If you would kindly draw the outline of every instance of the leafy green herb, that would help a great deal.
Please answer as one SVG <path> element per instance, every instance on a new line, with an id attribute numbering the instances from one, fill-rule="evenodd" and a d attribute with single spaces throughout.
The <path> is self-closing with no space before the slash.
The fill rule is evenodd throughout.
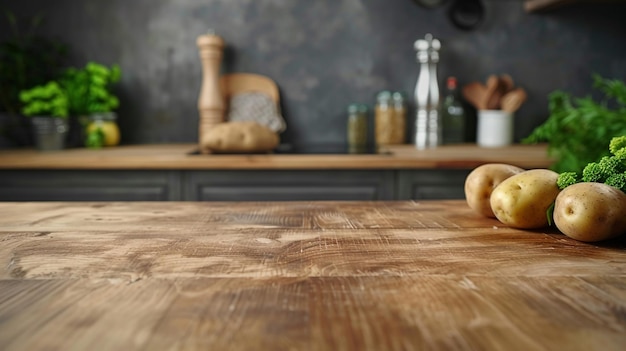
<path id="1" fill-rule="evenodd" d="M 88 132 L 86 137 L 85 144 L 88 148 L 98 149 L 103 147 L 105 142 L 105 135 L 103 129 L 99 127 Z"/>
<path id="2" fill-rule="evenodd" d="M 118 82 L 121 76 L 121 68 L 117 65 L 110 66 L 110 68 L 95 62 L 89 62 L 83 69 L 70 68 L 65 71 L 60 83 L 68 94 L 70 102 L 70 112 L 74 115 L 88 115 L 103 112 L 110 112 L 119 106 L 119 100 L 111 91 L 111 85 Z"/>
<path id="3" fill-rule="evenodd" d="M 21 91 L 19 96 L 21 101 L 23 104 L 22 113 L 26 116 L 46 116 L 67 118 L 69 114 L 69 103 L 67 95 L 64 90 L 60 87 L 58 83 L 51 81 L 44 85 L 37 86 L 30 89 Z"/>
<path id="4" fill-rule="evenodd" d="M 581 173 L 587 164 L 610 154 L 606 146 L 614 136 L 626 135 L 626 85 L 623 81 L 606 79 L 594 74 L 594 87 L 603 92 L 605 96 L 603 100 L 599 102 L 594 101 L 592 97 L 574 98 L 562 91 L 554 91 L 549 98 L 549 105 L 550 115 L 544 123 L 533 130 L 529 136 L 521 141 L 525 144 L 533 143 L 548 142 L 548 154 L 556 160 L 551 168 L 557 172 L 572 172 Z"/>
<path id="5" fill-rule="evenodd" d="M 554 222 L 553 218 L 555 205 L 555 201 L 554 203 L 553 201 L 546 211 L 548 226 L 553 226 Z"/>

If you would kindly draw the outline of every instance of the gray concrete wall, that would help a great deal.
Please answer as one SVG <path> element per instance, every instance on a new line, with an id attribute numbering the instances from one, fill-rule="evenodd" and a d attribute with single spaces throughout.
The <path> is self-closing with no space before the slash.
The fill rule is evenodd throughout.
<path id="1" fill-rule="evenodd" d="M 228 45 L 222 67 L 224 72 L 252 72 L 269 76 L 277 82 L 281 90 L 284 115 L 289 128 L 282 136 L 286 142 L 336 143 L 345 141 L 345 107 L 352 102 L 373 103 L 376 92 L 383 89 L 401 90 L 411 96 L 419 71 L 412 46 L 414 41 L 429 32 L 441 39 L 443 46 L 439 68 L 440 85 L 449 74 L 457 76 L 461 84 L 476 80 L 485 80 L 490 73 L 508 73 L 529 92 L 529 100 L 517 114 L 515 136 L 518 141 L 547 117 L 547 94 L 556 89 L 561 89 L 580 95 L 591 93 L 591 73 L 626 79 L 626 8 L 624 4 L 594 4 L 574 5 L 543 14 L 526 14 L 521 0 L 485 0 L 486 19 L 479 29 L 470 32 L 457 29 L 446 19 L 446 7 L 430 10 L 419 7 L 411 0 L 112 0 L 105 1 L 45 0 L 21 0 L 0 4 L 21 15 L 40 12 L 46 16 L 43 32 L 66 41 L 72 49 L 72 62 L 77 65 L 93 60 L 108 64 L 119 63 L 123 70 L 123 80 L 118 88 L 122 103 L 119 113 L 124 143 L 195 142 L 197 137 L 197 101 L 201 80 L 201 68 L 195 43 L 196 37 L 211 28 L 224 38 Z M 0 36 L 7 35 L 2 22 Z"/>

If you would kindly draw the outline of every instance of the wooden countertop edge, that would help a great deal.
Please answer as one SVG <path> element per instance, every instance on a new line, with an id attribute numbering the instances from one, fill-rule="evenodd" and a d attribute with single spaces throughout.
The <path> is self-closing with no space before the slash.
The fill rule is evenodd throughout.
<path id="1" fill-rule="evenodd" d="M 471 144 L 455 146 L 443 146 L 437 149 L 417 150 L 411 145 L 402 145 L 386 147 L 381 154 L 363 155 L 331 154 L 327 155 L 315 154 L 288 155 L 284 154 L 255 154 L 237 155 L 231 154 L 195 155 L 191 154 L 197 147 L 192 144 L 159 144 L 123 146 L 104 150 L 72 149 L 54 152 L 40 152 L 33 150 L 8 150 L 0 151 L 0 170 L 312 170 L 435 169 L 472 169 L 482 164 L 496 162 L 509 163 L 525 168 L 548 168 L 552 161 L 547 157 L 545 145 L 516 145 L 500 149 L 482 148 Z"/>

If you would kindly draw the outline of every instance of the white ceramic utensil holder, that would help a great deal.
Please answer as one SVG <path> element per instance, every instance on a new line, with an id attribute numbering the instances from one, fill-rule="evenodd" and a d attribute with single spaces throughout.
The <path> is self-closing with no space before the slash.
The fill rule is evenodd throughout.
<path id="1" fill-rule="evenodd" d="M 501 110 L 478 110 L 477 133 L 477 144 L 482 147 L 501 147 L 511 145 L 513 141 L 514 114 L 513 113 Z"/>

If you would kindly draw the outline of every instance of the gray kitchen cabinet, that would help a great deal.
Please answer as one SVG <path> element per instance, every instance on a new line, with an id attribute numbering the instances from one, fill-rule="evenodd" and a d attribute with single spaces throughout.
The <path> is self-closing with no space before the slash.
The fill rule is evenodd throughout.
<path id="1" fill-rule="evenodd" d="M 286 201 L 309 200 L 391 200 L 394 196 L 394 171 L 373 171 L 331 170 L 327 171 L 317 170 L 309 170 L 303 171 L 288 170 L 284 171 L 198 171 L 188 172 L 183 175 L 183 192 L 185 200 L 194 201 Z"/>
<path id="2" fill-rule="evenodd" d="M 425 170 L 193 170 L 189 171 L 175 170 L 148 170 L 144 171 L 110 170 L 18 170 L 0 171 L 0 201 L 270 201 L 359 200 L 460 199 L 464 197 L 463 185 L 469 170 Z"/>
<path id="3" fill-rule="evenodd" d="M 465 179 L 472 170 L 402 170 L 397 172 L 397 178 L 396 199 L 401 200 L 407 200 L 411 199 L 420 200 L 443 199 L 464 199 L 464 185 Z"/>
<path id="4" fill-rule="evenodd" d="M 0 171 L 0 201 L 157 201 L 180 200 L 180 174 L 175 171 L 113 171 L 103 170 L 93 171 L 71 170 L 34 170 L 30 171 Z"/>

